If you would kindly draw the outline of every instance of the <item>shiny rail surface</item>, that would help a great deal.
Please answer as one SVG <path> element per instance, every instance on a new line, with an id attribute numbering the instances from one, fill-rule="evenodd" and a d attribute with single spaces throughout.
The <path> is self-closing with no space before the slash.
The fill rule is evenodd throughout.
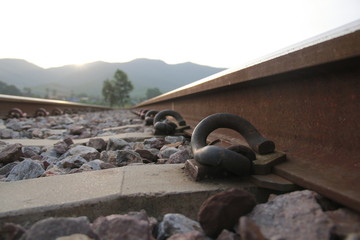
<path id="1" fill-rule="evenodd" d="M 53 100 L 37 98 L 24 97 L 18 96 L 4 95 L 0 94 L 0 118 L 8 118 L 10 110 L 15 108 L 19 109 L 28 116 L 35 116 L 38 109 L 44 109 L 50 115 L 58 115 L 64 113 L 76 113 L 80 111 L 95 111 L 110 110 L 113 108 L 102 106 L 85 104 L 66 101 L 58 100 Z"/>
<path id="2" fill-rule="evenodd" d="M 232 113 L 247 119 L 267 138 L 275 141 L 277 151 L 287 152 L 287 161 L 275 166 L 273 172 L 305 188 L 311 189 L 355 210 L 360 212 L 360 93 L 360 20 L 294 47 L 274 56 L 239 69 L 232 69 L 201 80 L 189 85 L 144 102 L 136 106 L 133 110 L 148 109 L 156 110 L 171 109 L 180 113 L 192 129 L 204 118 L 215 113 Z M 231 143 L 244 143 L 244 139 L 236 132 L 225 130 L 216 130 L 212 136 Z"/>

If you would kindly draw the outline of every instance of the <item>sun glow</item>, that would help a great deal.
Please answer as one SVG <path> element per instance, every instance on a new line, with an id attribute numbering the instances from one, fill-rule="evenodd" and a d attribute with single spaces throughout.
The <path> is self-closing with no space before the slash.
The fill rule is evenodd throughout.
<path id="1" fill-rule="evenodd" d="M 276 0 L 272 1 L 260 0 L 247 1 L 231 0 L 218 1 L 212 0 L 176 0 L 172 1 L 164 0 L 96 0 L 92 1 L 78 0 L 32 0 L 13 0 L 11 1 L 0 1 L 0 22 L 4 23 L 1 28 L 0 58 L 17 58 L 24 59 L 46 68 L 65 65 L 72 63 L 85 63 L 97 61 L 124 62 L 139 58 L 160 59 L 171 64 L 185 62 L 192 62 L 217 67 L 232 67 L 273 52 L 345 24 L 359 19 L 360 0 Z"/>

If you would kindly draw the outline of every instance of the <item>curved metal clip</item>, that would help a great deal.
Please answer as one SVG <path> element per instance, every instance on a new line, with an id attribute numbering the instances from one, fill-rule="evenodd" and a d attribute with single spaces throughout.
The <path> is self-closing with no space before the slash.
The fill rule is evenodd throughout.
<path id="1" fill-rule="evenodd" d="M 22 111 L 21 109 L 17 108 L 13 108 L 9 111 L 8 116 L 10 118 L 17 118 L 26 117 L 27 114 Z"/>
<path id="2" fill-rule="evenodd" d="M 140 115 L 140 117 L 143 121 L 145 118 L 145 116 L 148 111 L 149 110 L 143 109 L 145 110 L 141 110 Z"/>
<path id="3" fill-rule="evenodd" d="M 176 130 L 177 126 L 174 122 L 170 121 L 165 117 L 170 116 L 174 118 L 175 118 L 179 125 L 180 126 L 185 126 L 186 124 L 185 120 L 182 117 L 178 112 L 171 110 L 165 110 L 158 112 L 155 116 L 153 121 L 155 130 L 155 134 L 174 134 Z"/>
<path id="4" fill-rule="evenodd" d="M 273 152 L 275 149 L 275 144 L 271 141 L 264 138 L 250 122 L 234 114 L 218 113 L 209 116 L 202 120 L 195 128 L 192 135 L 191 143 L 194 154 L 195 160 L 202 164 L 223 168 L 238 175 L 250 174 L 252 169 L 252 161 L 255 155 L 244 146 L 240 147 L 231 147 L 227 149 L 216 146 L 207 146 L 206 141 L 207 138 L 210 133 L 219 128 L 230 128 L 240 133 L 246 140 L 251 148 L 255 151 L 261 154 L 265 154 Z"/>
<path id="5" fill-rule="evenodd" d="M 44 108 L 38 108 L 35 112 L 35 114 L 34 112 L 35 117 L 45 117 L 49 115 L 49 111 L 48 113 L 47 110 Z"/>
<path id="6" fill-rule="evenodd" d="M 146 124 L 148 126 L 153 125 L 155 115 L 159 112 L 155 110 L 149 110 L 145 115 L 145 126 Z"/>

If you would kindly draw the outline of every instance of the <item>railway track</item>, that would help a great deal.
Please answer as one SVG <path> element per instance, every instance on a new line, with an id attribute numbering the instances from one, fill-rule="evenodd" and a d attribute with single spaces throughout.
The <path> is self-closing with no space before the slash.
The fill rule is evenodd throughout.
<path id="1" fill-rule="evenodd" d="M 58 100 L 54 100 L 35 98 L 5 95 L 0 94 L 0 118 L 15 117 L 24 117 L 54 115 L 60 115 L 64 113 L 76 113 L 82 111 L 94 111 L 111 110 L 111 108 L 102 106 L 85 104 L 66 101 Z"/>
<path id="2" fill-rule="evenodd" d="M 6 127 L 22 133 L 12 139 L 2 138 L 2 149 L 13 156 L 4 154 L 1 165 L 6 181 L 0 182 L 0 228 L 11 231 L 16 224 L 25 228 L 21 234 L 31 236 L 40 222 L 53 221 L 69 221 L 71 216 L 81 216 L 95 224 L 100 216 L 106 216 L 144 209 L 152 216 L 159 218 L 170 212 L 179 211 L 195 220 L 199 215 L 197 211 L 209 196 L 230 188 L 242 188 L 254 195 L 258 203 L 266 202 L 270 193 L 293 192 L 276 197 L 263 206 L 275 206 L 274 202 L 290 196 L 289 204 L 280 208 L 299 210 L 295 215 L 279 210 L 279 216 L 287 216 L 290 223 L 281 227 L 287 230 L 293 221 L 309 214 L 305 219 L 308 225 L 294 223 L 299 240 L 304 238 L 301 228 L 316 235 L 311 239 L 331 239 L 316 236 L 320 231 L 333 237 L 350 236 L 352 229 L 345 233 L 332 231 L 347 221 L 347 217 L 341 215 L 337 221 L 325 217 L 335 213 L 352 214 L 348 209 L 333 205 L 316 193 L 318 193 L 360 213 L 360 167 L 358 150 L 360 146 L 359 99 L 360 22 L 336 31 L 277 55 L 244 67 L 224 72 L 142 103 L 131 110 L 144 117 L 146 124 L 154 124 L 154 128 L 148 126 L 128 111 L 109 111 L 105 113 L 91 113 L 40 119 L 44 121 L 65 118 L 70 124 L 52 122 L 53 132 L 35 124 L 27 139 L 18 136 L 28 137 L 30 123 L 39 119 L 11 119 L 3 121 Z M 14 115 L 26 112 L 28 116 L 34 116 L 39 108 L 43 108 L 42 114 L 65 112 L 70 108 L 72 112 L 105 110 L 109 108 L 67 102 L 0 96 L 4 100 L 1 109 L 2 117 L 9 117 L 9 109 L 20 108 Z M 135 166 L 125 166 L 122 159 L 109 154 L 123 154 L 122 147 L 112 145 L 125 143 L 128 153 L 136 151 L 144 153 L 149 140 L 155 141 L 159 151 L 155 161 L 145 158 L 136 159 Z M 172 155 L 167 159 L 160 154 L 161 148 L 165 151 L 179 145 L 188 155 L 182 159 L 181 164 L 164 164 Z M 27 180 L 14 174 L 18 167 L 26 164 L 37 165 L 40 172 Z M 303 203 L 310 195 L 313 201 L 325 201 L 329 206 L 314 208 Z M 189 179 L 184 170 L 197 181 L 211 174 L 214 178 L 200 184 Z M 72 169 L 66 166 L 74 159 L 88 158 Z M 164 147 L 166 137 L 183 139 Z M 278 229 L 278 224 L 273 215 L 263 215 L 259 219 L 271 219 Z M 93 149 L 81 157 L 75 153 L 84 148 Z M 189 144 L 188 139 L 178 135 L 191 135 L 191 152 L 184 143 Z M 15 147 L 28 157 L 22 159 L 18 152 L 12 151 Z M 299 191 L 299 186 L 318 192 Z M 90 164 L 100 163 L 97 172 Z M 244 145 L 257 152 L 254 157 Z M 50 230 L 59 231 L 52 224 L 46 231 Z M 89 144 L 96 137 L 100 142 Z M 82 171 L 88 171 L 82 174 L 69 174 Z M 224 172 L 226 176 L 241 175 L 237 177 L 223 177 Z M 39 131 L 48 135 L 40 137 Z M 314 230 L 309 230 L 309 225 L 314 225 Z M 49 166 L 52 159 L 56 165 Z M 5 172 L 10 165 L 10 174 Z M 114 132 L 101 135 L 108 130 Z M 56 152 L 56 156 L 45 155 Z M 350 221 L 349 226 L 358 224 Z M 24 151 L 25 147 L 33 152 Z"/>
<path id="3" fill-rule="evenodd" d="M 286 153 L 287 161 L 274 166 L 272 172 L 301 186 L 315 191 L 357 211 L 360 212 L 360 123 L 359 119 L 360 99 L 360 22 L 359 21 L 322 35 L 249 65 L 217 74 L 149 100 L 138 105 L 134 109 L 139 115 L 147 110 L 157 110 L 170 109 L 179 113 L 191 128 L 186 132 L 190 135 L 201 120 L 215 113 L 228 113 L 243 117 L 255 126 L 261 134 L 276 143 L 276 150 Z M 243 137 L 237 132 L 222 128 L 210 133 L 208 140 L 220 139 L 224 145 L 247 144 Z"/>
<path id="4" fill-rule="evenodd" d="M 313 190 L 360 213 L 360 166 L 358 150 L 360 146 L 359 100 L 360 86 L 359 82 L 360 68 L 360 22 L 322 36 L 283 52 L 241 68 L 220 73 L 139 104 L 131 110 L 141 115 L 147 110 L 154 110 L 158 111 L 166 109 L 177 112 L 181 118 L 175 114 L 172 116 L 186 135 L 192 135 L 193 139 L 200 122 L 210 116 L 226 116 L 218 113 L 225 113 L 241 117 L 254 126 L 264 138 L 261 143 L 250 144 L 247 138 L 254 132 L 249 127 L 243 131 L 229 123 L 238 117 L 230 117 L 225 125 L 216 124 L 203 131 L 210 134 L 206 139 L 213 144 L 225 147 L 240 144 L 256 148 L 266 142 L 265 150 L 258 148 L 257 160 L 263 156 L 268 157 L 268 148 L 272 151 L 274 146 L 276 158 L 281 160 L 270 168 L 272 174 L 304 188 Z M 158 196 L 163 194 L 163 178 L 153 178 L 159 175 L 158 170 L 167 176 L 168 181 L 178 180 L 170 174 L 175 174 L 180 180 L 173 182 L 181 185 L 186 181 L 191 188 L 196 184 L 192 184 L 176 166 L 153 166 L 150 173 L 143 172 L 145 184 L 137 184 L 140 179 L 126 180 L 128 176 L 137 176 L 126 169 L 106 170 L 102 173 L 94 173 L 95 179 L 100 182 L 97 186 L 113 185 L 113 188 L 98 189 L 95 191 L 82 188 L 84 181 L 91 181 L 84 175 L 71 175 L 51 180 L 41 178 L 23 182 L 3 183 L 3 192 L 13 191 L 18 198 L 6 202 L 6 208 L 0 215 L 0 220 L 26 222 L 31 215 L 34 221 L 46 216 L 69 216 L 76 210 L 79 215 L 113 213 L 115 206 L 121 206 L 118 199 L 125 199 L 124 194 L 140 194 L 139 206 L 143 207 L 142 192 L 160 188 Z M 18 108 L 32 117 L 39 107 L 50 113 L 55 109 L 77 111 L 108 110 L 109 108 L 68 102 L 25 98 L 18 99 L 11 96 L 0 96 L 1 108 L 1 117 L 8 117 L 10 109 Z M 31 184 L 40 184 L 45 189 L 60 185 L 59 180 L 74 186 L 70 191 L 55 193 L 33 191 L 27 192 L 22 190 L 35 188 Z M 24 143 L 24 146 L 41 146 L 54 145 L 55 141 L 28 139 L 30 143 Z M 269 169 L 262 169 L 255 163 L 252 171 L 261 174 L 268 173 Z M 77 139 L 74 143 L 83 144 L 91 139 Z M 8 139 L 9 144 L 20 142 L 25 139 Z M 228 165 L 228 170 L 238 167 L 236 161 Z M 134 184 L 127 187 L 123 185 L 125 180 Z M 89 212 L 96 204 L 98 209 L 95 213 Z M 236 181 L 236 186 L 241 186 L 247 182 Z M 128 139 L 133 139 L 136 135 L 127 134 Z M 219 188 L 215 183 L 211 191 L 215 191 Z M 192 146 L 196 156 L 198 146 Z M 86 180 L 77 181 L 71 180 L 82 177 Z M 170 192 L 179 187 L 171 185 Z M 151 138 L 154 134 L 147 134 L 145 138 Z M 197 140 L 201 146 L 201 137 L 197 136 Z M 279 189 L 281 193 L 290 189 Z M 155 179 L 154 185 L 147 185 Z M 134 202 L 130 200 L 129 206 L 133 206 Z M 225 180 L 217 179 L 217 184 Z M 93 199 L 100 199 L 100 204 Z M 247 168 L 246 164 L 239 166 Z M 267 184 L 266 179 L 261 184 Z M 137 188 L 143 185 L 147 188 Z"/>

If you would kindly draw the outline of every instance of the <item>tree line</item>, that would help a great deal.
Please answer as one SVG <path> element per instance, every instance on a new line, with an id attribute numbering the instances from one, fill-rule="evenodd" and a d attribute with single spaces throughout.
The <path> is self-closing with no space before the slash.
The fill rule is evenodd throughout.
<path id="1" fill-rule="evenodd" d="M 122 107 L 127 105 L 131 105 L 130 100 L 130 93 L 133 89 L 132 82 L 128 78 L 126 73 L 118 69 L 115 73 L 112 79 L 106 79 L 103 83 L 102 93 L 105 100 L 111 107 L 115 105 Z M 161 94 L 161 91 L 157 88 L 148 88 L 146 93 L 146 97 L 138 100 L 143 101 L 155 97 Z"/>
<path id="2" fill-rule="evenodd" d="M 21 96 L 38 97 L 33 94 L 32 93 L 30 88 L 24 88 L 23 92 L 14 85 L 10 85 L 2 81 L 0 81 L 0 94 L 5 94 L 10 95 Z"/>
<path id="3" fill-rule="evenodd" d="M 107 79 L 103 81 L 102 93 L 104 100 L 103 104 L 109 104 L 111 107 L 116 106 L 120 107 L 129 106 L 136 103 L 155 97 L 163 93 L 157 88 L 148 88 L 144 97 L 136 99 L 130 99 L 130 93 L 134 88 L 132 82 L 128 78 L 127 74 L 121 70 L 117 69 L 112 79 Z M 41 98 L 42 97 L 32 92 L 31 88 L 24 88 L 23 92 L 14 85 L 8 84 L 0 80 L 0 94 L 14 95 L 17 96 L 37 97 Z M 45 96 L 43 98 L 49 98 L 50 89 L 47 88 Z M 57 92 L 54 88 L 53 92 Z M 56 94 L 52 94 L 55 96 Z"/>

